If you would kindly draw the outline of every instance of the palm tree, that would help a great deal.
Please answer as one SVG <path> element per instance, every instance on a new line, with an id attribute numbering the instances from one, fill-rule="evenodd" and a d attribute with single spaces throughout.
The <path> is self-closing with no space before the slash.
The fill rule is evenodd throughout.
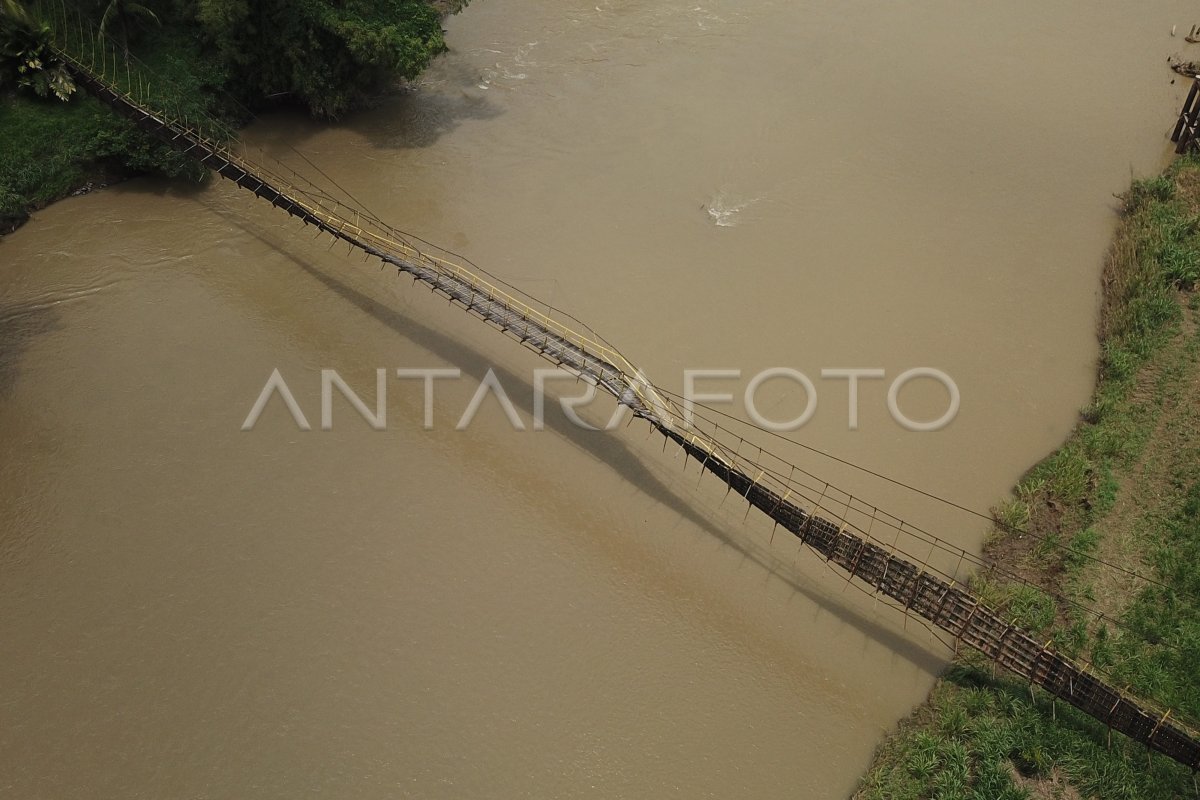
<path id="1" fill-rule="evenodd" d="M 101 18 L 99 29 L 101 35 L 108 34 L 112 28 L 113 23 L 116 22 L 115 36 L 123 51 L 125 62 L 129 63 L 131 57 L 129 43 L 131 31 L 136 21 L 151 21 L 156 25 L 161 25 L 160 20 L 154 12 L 143 4 L 128 0 L 110 0 L 107 5 Z"/>
<path id="2" fill-rule="evenodd" d="M 29 89 L 42 98 L 53 94 L 65 102 L 76 89 L 73 79 L 65 64 L 55 57 L 50 46 L 50 28 L 18 0 L 0 0 L 0 86 L 13 79 L 18 87 Z"/>

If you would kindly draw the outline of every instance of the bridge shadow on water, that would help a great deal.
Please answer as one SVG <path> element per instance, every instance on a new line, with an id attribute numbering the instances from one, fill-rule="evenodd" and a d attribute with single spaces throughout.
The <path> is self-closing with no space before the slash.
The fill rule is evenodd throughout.
<path id="1" fill-rule="evenodd" d="M 932 650 L 945 645 L 923 645 L 884 621 L 868 615 L 838 597 L 842 589 L 834 591 L 802 582 L 777 553 L 752 541 L 748 535 L 737 535 L 698 512 L 693 504 L 673 490 L 616 435 L 577 428 L 561 415 L 545 414 L 545 426 L 593 458 L 598 459 L 638 489 L 765 570 L 768 580 L 774 576 L 791 590 L 813 601 L 817 608 L 850 625 L 924 671 L 935 675 L 945 667 L 946 659 Z M 463 374 L 482 381 L 489 369 L 493 370 L 514 404 L 527 418 L 533 417 L 533 386 L 528 380 L 494 364 L 470 346 L 420 322 L 322 271 L 282 242 L 253 229 L 231 213 L 218 210 L 246 234 L 271 247 L 334 294 L 408 340 L 462 370 Z"/>
<path id="2" fill-rule="evenodd" d="M 20 374 L 20 364 L 25 352 L 34 339 L 59 327 L 59 314 L 53 307 L 53 300 L 45 303 L 21 303 L 0 305 L 0 399 L 5 399 L 13 393 Z"/>

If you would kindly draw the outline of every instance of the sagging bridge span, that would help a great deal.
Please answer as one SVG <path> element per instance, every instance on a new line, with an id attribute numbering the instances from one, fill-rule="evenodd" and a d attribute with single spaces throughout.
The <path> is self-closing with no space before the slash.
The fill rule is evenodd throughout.
<path id="1" fill-rule="evenodd" d="M 860 586 L 942 630 L 954 641 L 975 649 L 1009 671 L 1083 711 L 1108 726 L 1195 771 L 1200 768 L 1200 736 L 1143 701 L 1135 699 L 1015 624 L 965 585 L 879 541 L 804 496 L 779 472 L 742 453 L 715 428 L 705 431 L 688 420 L 670 398 L 647 381 L 631 362 L 592 332 L 583 333 L 533 305 L 507 286 L 421 247 L 368 212 L 278 173 L 238 152 L 212 120 L 191 118 L 156 101 L 151 91 L 154 78 L 130 67 L 109 42 L 60 8 L 46 15 L 56 55 L 66 64 L 78 84 L 141 129 L 191 157 L 215 173 L 323 233 L 407 275 L 547 359 L 609 393 L 734 492 Z"/>

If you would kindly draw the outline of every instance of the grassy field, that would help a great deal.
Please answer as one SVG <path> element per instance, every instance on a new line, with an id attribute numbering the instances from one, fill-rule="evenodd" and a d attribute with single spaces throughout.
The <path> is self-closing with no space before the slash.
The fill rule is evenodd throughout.
<path id="1" fill-rule="evenodd" d="M 1010 499 L 995 510 L 997 525 L 987 549 L 990 558 L 1021 577 L 1020 582 L 982 574 L 975 579 L 975 590 L 1076 659 L 1090 663 L 1132 694 L 1172 710 L 1172 720 L 1200 722 L 1200 293 L 1200 159 L 1189 157 L 1177 161 L 1163 176 L 1134 184 L 1127 196 L 1125 212 L 1105 270 L 1101 333 L 1103 356 L 1097 389 L 1068 442 L 1025 475 Z M 938 682 L 930 698 L 883 745 L 855 797 L 894 800 L 909 798 L 1165 798 L 1197 796 L 1192 774 L 1168 759 L 1154 755 L 1066 705 L 964 652 Z"/>

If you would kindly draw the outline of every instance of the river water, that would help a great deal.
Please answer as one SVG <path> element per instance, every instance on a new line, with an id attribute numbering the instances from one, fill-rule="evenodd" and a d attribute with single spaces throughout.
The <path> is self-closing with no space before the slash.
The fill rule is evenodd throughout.
<path id="1" fill-rule="evenodd" d="M 146 179 L 53 206 L 0 244 L 0 795 L 15 797 L 845 797 L 883 734 L 925 696 L 948 653 L 928 633 L 854 590 L 668 451 L 642 425 L 590 434 L 551 411 L 545 431 L 532 431 L 534 357 L 418 287 L 311 238 L 283 215 L 222 183 L 195 191 Z M 793 438 L 982 510 L 1067 434 L 1092 385 L 1099 272 L 1115 219 L 1113 193 L 1161 167 L 1182 89 L 1164 66 L 1191 24 L 1184 2 L 1011 4 L 628 0 L 480 0 L 447 24 L 452 48 L 412 90 L 334 128 L 277 115 L 246 132 L 248 141 L 296 165 L 295 147 L 381 216 L 464 255 L 596 327 L 667 388 L 682 389 L 684 369 L 742 369 L 741 380 L 702 380 L 702 391 L 739 393 L 765 367 L 792 367 L 813 378 L 818 412 Z M 807 470 L 974 551 L 984 532 L 982 521 L 777 440 L 762 440 Z M 887 412 L 888 384 L 913 366 L 944 370 L 962 393 L 958 417 L 939 432 L 905 431 Z M 372 405 L 377 369 L 387 369 L 387 430 L 375 431 L 335 393 L 332 430 L 321 430 L 321 369 L 333 369 Z M 529 430 L 516 432 L 491 398 L 464 432 L 454 426 L 491 368 Z M 301 431 L 277 397 L 250 432 L 242 424 L 272 371 L 278 368 L 313 430 Z M 946 409 L 947 391 L 925 378 L 899 393 L 905 414 L 926 421 Z M 806 405 L 798 384 L 774 379 L 757 394 L 759 410 L 778 421 Z M 846 381 L 820 378 L 830 368 L 882 368 L 886 378 L 861 382 L 858 430 L 849 430 Z M 463 381 L 438 381 L 426 431 L 422 386 L 394 369 L 461 369 Z"/>

